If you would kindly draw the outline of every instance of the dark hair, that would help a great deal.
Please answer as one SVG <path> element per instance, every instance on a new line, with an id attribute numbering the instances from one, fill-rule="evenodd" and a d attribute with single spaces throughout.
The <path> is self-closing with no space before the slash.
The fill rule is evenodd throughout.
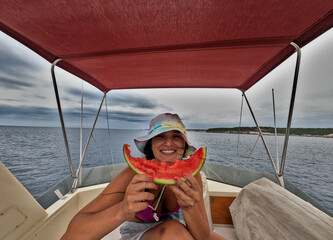
<path id="1" fill-rule="evenodd" d="M 152 139 L 150 139 L 146 144 L 144 149 L 144 153 L 146 157 L 147 160 L 151 160 L 155 158 L 152 150 Z M 189 148 L 189 146 L 185 140 L 185 144 L 183 158 L 185 154 Z"/>
<path id="2" fill-rule="evenodd" d="M 144 149 L 144 153 L 146 157 L 146 159 L 150 160 L 153 159 L 154 159 L 154 155 L 152 149 L 152 141 L 150 138 L 146 144 Z"/>

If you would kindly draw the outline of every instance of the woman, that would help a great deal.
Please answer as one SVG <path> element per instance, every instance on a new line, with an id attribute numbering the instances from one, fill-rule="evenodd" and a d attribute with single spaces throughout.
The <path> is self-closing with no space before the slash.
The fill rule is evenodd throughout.
<path id="1" fill-rule="evenodd" d="M 177 185 L 167 187 L 153 183 L 153 177 L 142 174 L 135 174 L 128 166 L 113 179 L 101 194 L 78 213 L 71 221 L 65 234 L 62 239 L 99 239 L 107 234 L 122 224 L 120 229 L 122 240 L 153 239 L 224 239 L 210 231 L 203 201 L 202 184 L 200 173 L 194 177 L 184 171 L 183 176 L 174 176 Z M 195 149 L 187 139 L 185 127 L 177 114 L 164 113 L 151 120 L 148 134 L 134 140 L 138 149 L 146 155 L 147 159 L 154 158 L 158 161 L 171 162 L 175 159 L 181 159 L 193 153 Z M 179 177 L 184 177 L 188 180 L 184 183 Z"/>

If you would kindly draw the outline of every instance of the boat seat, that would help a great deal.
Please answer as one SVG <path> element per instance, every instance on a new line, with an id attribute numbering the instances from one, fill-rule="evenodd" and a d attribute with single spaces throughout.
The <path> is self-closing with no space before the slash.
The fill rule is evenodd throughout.
<path id="1" fill-rule="evenodd" d="M 273 182 L 266 178 L 262 178 L 245 186 L 230 207 L 232 217 L 237 236 L 241 239 L 251 239 L 253 240 L 260 239 L 332 239 L 333 233 L 333 218 L 313 206 L 309 203 L 300 198 Z"/>
<path id="2" fill-rule="evenodd" d="M 37 223 L 48 216 L 45 211 L 34 198 L 26 189 L 15 177 L 3 164 L 0 160 L 0 190 L 1 194 L 0 201 L 0 240 L 17 239 L 24 233 L 33 227 Z"/>

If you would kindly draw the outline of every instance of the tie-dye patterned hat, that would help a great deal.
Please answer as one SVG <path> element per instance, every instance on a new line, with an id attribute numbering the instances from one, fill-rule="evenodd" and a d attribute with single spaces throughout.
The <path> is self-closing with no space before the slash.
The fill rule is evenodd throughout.
<path id="1" fill-rule="evenodd" d="M 185 141 L 188 145 L 189 147 L 187 151 L 185 152 L 184 156 L 186 157 L 190 155 L 195 152 L 196 148 L 191 144 L 187 138 L 187 135 L 185 127 L 180 118 L 177 114 L 165 113 L 159 115 L 153 119 L 150 122 L 148 134 L 144 136 L 135 138 L 134 141 L 137 147 L 140 152 L 144 153 L 144 149 L 148 141 L 159 134 L 173 130 L 175 130 L 179 131 L 182 135 Z"/>

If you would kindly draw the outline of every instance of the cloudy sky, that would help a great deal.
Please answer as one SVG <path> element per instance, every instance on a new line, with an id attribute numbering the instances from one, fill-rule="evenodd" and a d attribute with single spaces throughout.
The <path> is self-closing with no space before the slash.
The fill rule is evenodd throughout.
<path id="1" fill-rule="evenodd" d="M 107 102 L 108 117 L 111 128 L 126 129 L 144 129 L 152 117 L 163 112 L 171 112 L 178 113 L 183 119 L 187 128 L 207 129 L 213 127 L 231 127 L 238 126 L 241 107 L 241 92 L 233 89 L 143 89 L 141 90 L 115 90 L 108 93 Z M 60 126 L 50 72 L 50 64 L 39 56 L 0 31 L 0 125 L 25 126 Z M 292 127 L 333 127 L 333 28 L 303 48 L 298 88 Z M 295 65 L 296 56 L 294 55 L 273 71 L 246 93 L 260 125 L 265 126 L 273 126 L 272 95 L 273 87 L 275 94 L 277 123 L 278 127 L 285 127 L 286 123 Z M 84 127 L 90 127 L 102 98 L 102 93 L 93 87 L 61 69 L 56 69 L 57 80 L 67 127 L 80 127 L 80 112 L 81 90 L 83 87 L 84 99 Z M 253 121 L 245 104 L 242 116 L 242 126 L 255 126 Z M 106 109 L 104 105 L 97 127 L 107 127 L 106 118 Z"/>

